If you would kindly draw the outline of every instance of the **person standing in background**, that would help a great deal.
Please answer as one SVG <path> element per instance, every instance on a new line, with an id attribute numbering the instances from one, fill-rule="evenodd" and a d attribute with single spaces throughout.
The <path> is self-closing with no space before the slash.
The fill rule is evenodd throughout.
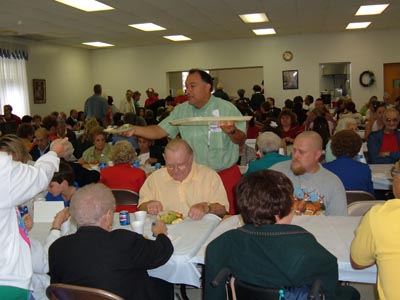
<path id="1" fill-rule="evenodd" d="M 90 118 L 94 117 L 101 121 L 102 122 L 101 126 L 105 126 L 106 124 L 106 116 L 109 112 L 108 104 L 106 99 L 102 96 L 102 87 L 100 84 L 96 84 L 93 88 L 94 92 L 94 95 L 93 95 L 87 99 L 85 103 L 84 112 L 86 116 L 86 118 Z"/>

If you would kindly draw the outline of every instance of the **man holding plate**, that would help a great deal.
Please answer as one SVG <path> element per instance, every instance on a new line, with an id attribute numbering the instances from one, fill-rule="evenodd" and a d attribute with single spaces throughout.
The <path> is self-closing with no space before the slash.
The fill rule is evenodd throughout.
<path id="1" fill-rule="evenodd" d="M 227 119 L 232 116 L 232 120 L 242 116 L 239 110 L 231 103 L 215 97 L 211 93 L 213 86 L 213 79 L 207 72 L 197 69 L 191 69 L 186 80 L 186 85 L 188 101 L 174 108 L 169 117 L 163 120 L 160 124 L 142 127 L 135 126 L 130 130 L 121 135 L 130 136 L 135 135 L 145 137 L 151 139 L 158 139 L 166 137 L 175 138 L 179 133 L 183 140 L 187 141 L 194 151 L 194 159 L 196 163 L 203 164 L 217 171 L 221 178 L 228 196 L 230 205 L 229 214 L 235 214 L 233 189 L 241 178 L 241 173 L 236 163 L 239 156 L 239 145 L 245 143 L 246 137 L 246 122 L 235 122 Z M 191 123 L 174 126 L 169 123 L 178 120 L 199 117 L 224 117 L 225 122 L 210 122 L 203 125 L 186 126 Z"/>

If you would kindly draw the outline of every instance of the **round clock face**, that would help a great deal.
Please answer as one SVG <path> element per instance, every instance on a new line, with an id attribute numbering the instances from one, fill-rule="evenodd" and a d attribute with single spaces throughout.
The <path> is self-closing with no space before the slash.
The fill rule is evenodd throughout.
<path id="1" fill-rule="evenodd" d="M 293 55 L 291 51 L 285 51 L 282 56 L 285 61 L 291 61 L 293 59 Z"/>

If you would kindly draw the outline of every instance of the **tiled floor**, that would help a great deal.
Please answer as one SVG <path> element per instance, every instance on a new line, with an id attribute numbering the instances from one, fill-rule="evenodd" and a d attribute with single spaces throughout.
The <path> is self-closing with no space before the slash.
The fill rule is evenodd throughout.
<path id="1" fill-rule="evenodd" d="M 371 284 L 350 284 L 353 286 L 360 292 L 361 296 L 361 300 L 377 300 L 378 298 L 376 295 L 376 286 Z M 202 289 L 192 288 L 188 288 L 187 291 L 187 296 L 188 296 L 190 300 L 202 300 Z M 179 287 L 175 287 L 175 292 L 179 294 L 179 298 L 176 295 L 175 300 L 181 300 L 180 295 L 180 291 Z"/>

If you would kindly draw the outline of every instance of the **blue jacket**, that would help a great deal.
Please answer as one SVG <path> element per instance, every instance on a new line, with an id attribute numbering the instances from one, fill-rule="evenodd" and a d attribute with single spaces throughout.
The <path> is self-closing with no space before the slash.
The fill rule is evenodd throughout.
<path id="1" fill-rule="evenodd" d="M 343 184 L 346 190 L 359 190 L 366 191 L 374 195 L 374 192 L 370 167 L 366 164 L 355 160 L 346 155 L 343 155 L 332 161 L 323 164 L 323 167 L 327 169 L 339 177 Z"/>
<path id="2" fill-rule="evenodd" d="M 395 162 L 400 159 L 400 152 L 390 152 L 390 156 L 388 157 L 380 157 L 379 154 L 382 145 L 384 133 L 384 129 L 381 129 L 381 130 L 369 133 L 367 144 L 368 148 L 368 163 L 375 164 L 390 164 Z M 400 145 L 400 132 L 396 130 L 397 139 L 399 147 Z"/>

